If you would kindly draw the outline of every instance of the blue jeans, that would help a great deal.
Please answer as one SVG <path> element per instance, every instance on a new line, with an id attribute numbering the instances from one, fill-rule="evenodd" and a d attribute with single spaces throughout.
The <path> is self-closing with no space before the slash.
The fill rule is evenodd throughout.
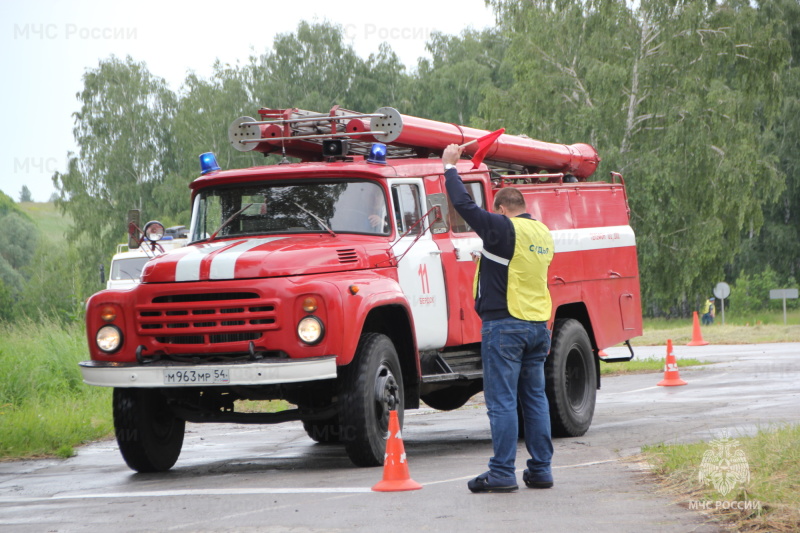
<path id="1" fill-rule="evenodd" d="M 550 348 L 551 338 L 546 323 L 526 322 L 512 317 L 484 322 L 482 326 L 482 355 L 484 380 L 484 394 L 490 422 L 494 456 L 489 461 L 490 481 L 494 483 L 516 482 L 515 465 L 518 436 L 518 417 L 517 413 L 518 395 L 523 409 L 526 448 L 531 457 L 527 462 L 527 467 L 534 479 L 551 479 L 551 460 L 553 452 L 548 402 L 545 392 L 544 364 Z"/>

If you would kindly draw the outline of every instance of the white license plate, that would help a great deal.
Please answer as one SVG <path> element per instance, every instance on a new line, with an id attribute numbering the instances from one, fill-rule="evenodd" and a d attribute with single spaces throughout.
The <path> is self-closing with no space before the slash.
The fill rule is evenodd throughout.
<path id="1" fill-rule="evenodd" d="M 165 385 L 192 385 L 215 384 L 226 384 L 230 383 L 230 376 L 229 369 L 223 368 L 199 368 L 197 369 L 165 369 L 163 373 Z"/>

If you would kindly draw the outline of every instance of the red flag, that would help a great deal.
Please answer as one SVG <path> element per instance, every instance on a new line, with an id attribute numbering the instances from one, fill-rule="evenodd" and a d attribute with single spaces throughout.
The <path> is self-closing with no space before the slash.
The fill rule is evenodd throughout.
<path id="1" fill-rule="evenodd" d="M 473 165 L 473 169 L 477 168 L 481 163 L 495 141 L 506 131 L 502 128 L 465 144 L 461 146 L 466 146 L 473 143 L 477 143 L 478 147 L 472 158 Z"/>

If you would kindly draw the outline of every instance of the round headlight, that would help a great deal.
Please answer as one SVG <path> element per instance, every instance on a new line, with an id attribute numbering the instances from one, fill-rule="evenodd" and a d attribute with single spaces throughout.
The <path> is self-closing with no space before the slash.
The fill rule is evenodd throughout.
<path id="1" fill-rule="evenodd" d="M 158 241 L 164 237 L 165 231 L 164 226 L 160 222 L 154 221 L 150 221 L 145 225 L 144 232 L 145 238 L 152 242 Z"/>
<path id="2" fill-rule="evenodd" d="M 106 353 L 112 353 L 119 349 L 122 343 L 122 332 L 116 326 L 110 325 L 106 325 L 99 329 L 96 335 L 96 346 L 102 351 Z"/>
<path id="3" fill-rule="evenodd" d="M 317 344 L 322 338 L 324 334 L 324 327 L 320 319 L 314 316 L 307 316 L 300 320 L 298 324 L 297 331 L 299 338 L 305 343 L 310 345 Z"/>

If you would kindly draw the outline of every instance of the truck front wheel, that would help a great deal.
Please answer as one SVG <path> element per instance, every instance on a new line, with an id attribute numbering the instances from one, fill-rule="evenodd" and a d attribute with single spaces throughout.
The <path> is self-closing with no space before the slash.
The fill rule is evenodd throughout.
<path id="1" fill-rule="evenodd" d="M 389 412 L 396 409 L 401 428 L 403 423 L 404 400 L 403 381 L 397 352 L 391 340 L 386 335 L 375 333 L 365 333 L 361 338 L 353 361 L 342 369 L 339 409 L 340 437 L 351 460 L 356 466 L 378 466 L 383 464 L 388 433 Z"/>
<path id="2" fill-rule="evenodd" d="M 174 415 L 162 393 L 156 389 L 115 388 L 113 394 L 113 414 L 116 438 L 121 454 L 130 468 L 139 472 L 161 472 L 169 470 L 176 462 L 180 454 L 184 437 L 185 421 Z"/>
<path id="3" fill-rule="evenodd" d="M 340 441 L 340 426 L 338 416 L 324 420 L 302 420 L 304 429 L 310 438 L 317 442 L 322 444 L 337 443 Z"/>
<path id="4" fill-rule="evenodd" d="M 553 437 L 576 437 L 585 434 L 591 424 L 595 407 L 597 378 L 591 345 L 588 335 L 580 322 L 573 319 L 555 320 L 551 350 L 545 364 L 546 390 L 549 404 L 552 432 Z"/>

